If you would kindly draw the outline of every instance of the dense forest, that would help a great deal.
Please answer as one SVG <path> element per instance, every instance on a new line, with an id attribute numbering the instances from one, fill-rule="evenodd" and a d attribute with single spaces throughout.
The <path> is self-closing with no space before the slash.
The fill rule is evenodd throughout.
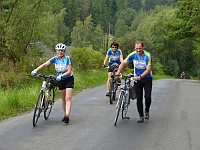
<path id="1" fill-rule="evenodd" d="M 0 0 L 0 77 L 1 85 L 12 84 L 12 80 L 23 79 L 24 75 L 28 73 L 44 59 L 43 47 L 37 43 L 42 43 L 52 50 L 57 42 L 62 42 L 71 47 L 81 49 L 89 48 L 97 53 L 101 53 L 104 57 L 111 41 L 118 41 L 125 58 L 133 49 L 133 42 L 138 39 L 143 40 L 145 44 L 145 48 L 152 52 L 153 56 L 153 74 L 164 74 L 177 77 L 185 70 L 187 78 L 197 78 L 200 74 L 200 1 L 198 0 L 117 0 L 27 0 Z M 73 53 L 74 60 L 80 60 L 80 55 Z M 75 61 L 75 67 L 79 64 Z"/>

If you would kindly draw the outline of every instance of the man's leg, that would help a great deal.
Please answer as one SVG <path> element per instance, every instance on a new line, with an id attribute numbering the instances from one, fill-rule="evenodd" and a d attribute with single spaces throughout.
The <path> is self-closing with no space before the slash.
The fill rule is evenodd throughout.
<path id="1" fill-rule="evenodd" d="M 142 81 L 139 81 L 134 83 L 135 87 L 135 90 L 137 98 L 137 106 L 138 112 L 140 117 L 143 117 L 144 116 L 143 109 L 143 86 L 141 82 Z"/>
<path id="2" fill-rule="evenodd" d="M 147 78 L 144 86 L 145 94 L 145 118 L 148 119 L 149 119 L 149 111 L 151 104 L 151 99 L 152 85 L 152 78 L 148 78 L 148 80 Z"/>

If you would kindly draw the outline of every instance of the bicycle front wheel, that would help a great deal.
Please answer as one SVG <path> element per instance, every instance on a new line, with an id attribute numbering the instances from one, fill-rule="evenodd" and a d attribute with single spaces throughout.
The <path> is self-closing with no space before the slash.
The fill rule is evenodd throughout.
<path id="1" fill-rule="evenodd" d="M 37 123 L 40 116 L 41 111 L 42 113 L 42 109 L 41 106 L 43 105 L 41 105 L 43 101 L 44 97 L 44 95 L 43 91 L 40 91 L 39 95 L 34 108 L 33 121 L 33 126 L 35 127 Z"/>
<path id="2" fill-rule="evenodd" d="M 123 102 L 122 111 L 122 119 L 130 119 L 130 118 L 126 116 L 127 112 L 128 112 L 128 108 L 129 104 L 125 102 L 124 104 Z"/>
<path id="3" fill-rule="evenodd" d="M 129 119 L 131 118 L 126 116 L 126 115 L 128 111 L 128 107 L 130 103 L 130 99 L 129 92 L 126 96 L 126 100 L 123 104 L 122 109 L 122 119 Z"/>
<path id="4" fill-rule="evenodd" d="M 121 90 L 119 96 L 116 106 L 116 113 L 114 125 L 115 127 L 119 116 L 120 111 L 123 98 L 124 94 L 123 90 L 122 92 Z"/>
<path id="5" fill-rule="evenodd" d="M 45 104 L 44 117 L 46 121 L 50 115 L 54 102 L 54 96 L 55 92 L 54 87 L 50 90 L 49 89 L 48 95 L 49 97 L 46 101 L 45 99 Z"/>
<path id="6" fill-rule="evenodd" d="M 115 99 L 115 95 L 114 84 L 113 80 L 114 79 L 110 80 L 110 104 L 113 104 L 113 100 Z"/>

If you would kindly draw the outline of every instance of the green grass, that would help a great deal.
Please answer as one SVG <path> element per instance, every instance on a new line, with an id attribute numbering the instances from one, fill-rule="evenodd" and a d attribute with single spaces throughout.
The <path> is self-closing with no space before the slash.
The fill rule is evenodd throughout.
<path id="1" fill-rule="evenodd" d="M 1 92 L 0 99 L 0 120 L 3 120 L 9 117 L 18 115 L 23 113 L 33 108 L 39 92 L 40 88 L 41 88 L 42 80 L 37 80 L 39 79 L 32 78 L 31 80 L 32 82 L 20 88 L 12 88 L 5 90 L 2 88 L 0 88 L 0 94 Z M 104 69 L 97 71 L 84 72 L 78 73 L 74 73 L 75 81 L 75 85 L 73 94 L 75 95 L 76 94 L 84 89 L 89 88 L 93 88 L 93 87 L 101 85 L 106 84 L 107 76 L 107 71 Z M 153 79 L 156 80 L 162 78 L 171 78 L 173 77 L 166 76 L 162 76 L 154 75 Z M 60 96 L 59 90 L 56 90 L 56 98 L 59 98 Z"/>
<path id="2" fill-rule="evenodd" d="M 0 99 L 0 120 L 3 120 L 9 117 L 15 116 L 23 113 L 33 108 L 37 98 L 39 92 L 41 88 L 42 80 L 34 79 L 36 78 L 32 77 L 31 83 L 23 86 L 22 88 L 18 89 L 14 89 L 12 88 L 5 90 L 2 88 L 0 88 L 0 94 L 1 92 Z M 93 70 L 95 71 L 76 73 L 74 73 L 75 81 L 75 85 L 73 94 L 75 95 L 76 94 L 82 90 L 88 88 L 90 88 L 101 85 L 106 83 L 107 77 L 107 72 L 104 70 L 97 71 Z M 60 96 L 59 90 L 57 88 L 56 93 L 56 98 L 59 98 Z"/>

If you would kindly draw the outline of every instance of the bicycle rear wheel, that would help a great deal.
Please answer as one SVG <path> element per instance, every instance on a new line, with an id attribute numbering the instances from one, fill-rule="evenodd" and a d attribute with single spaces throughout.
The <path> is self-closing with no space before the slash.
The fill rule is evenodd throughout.
<path id="1" fill-rule="evenodd" d="M 122 92 L 121 90 L 119 96 L 116 106 L 116 113 L 114 125 L 115 127 L 119 116 L 120 111 L 123 98 L 124 94 L 123 90 Z"/>
<path id="2" fill-rule="evenodd" d="M 54 96 L 55 92 L 54 87 L 50 90 L 49 89 L 48 95 L 49 97 L 46 101 L 45 99 L 45 104 L 44 117 L 46 121 L 50 115 L 54 102 Z"/>
<path id="3" fill-rule="evenodd" d="M 40 114 L 42 111 L 41 105 L 42 107 L 41 103 L 42 103 L 44 98 L 44 94 L 43 91 L 40 91 L 39 95 L 34 108 L 33 121 L 33 126 L 35 127 L 37 123 L 40 116 Z"/>
<path id="4" fill-rule="evenodd" d="M 115 96 L 114 83 L 112 78 L 110 81 L 110 104 L 113 104 L 113 100 L 115 99 Z"/>

